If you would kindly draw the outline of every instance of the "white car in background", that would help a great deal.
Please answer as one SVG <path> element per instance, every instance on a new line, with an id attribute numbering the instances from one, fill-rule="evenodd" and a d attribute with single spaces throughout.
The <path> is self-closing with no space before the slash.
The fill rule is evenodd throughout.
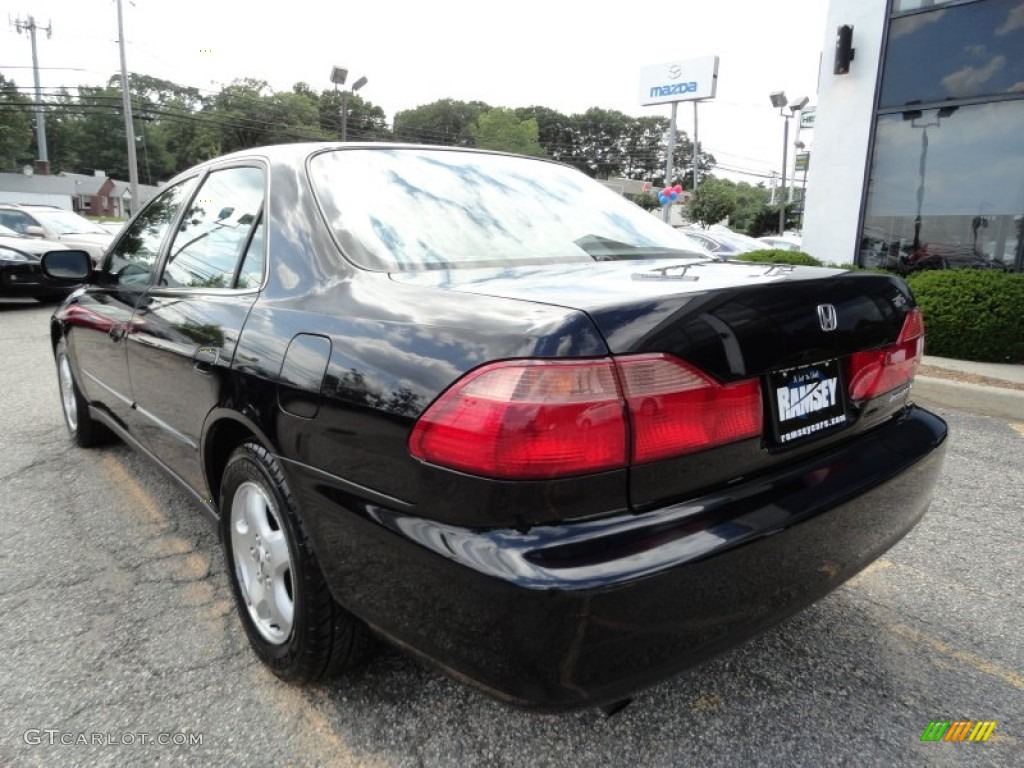
<path id="1" fill-rule="evenodd" d="M 0 207 L 0 224 L 22 235 L 59 242 L 70 248 L 83 250 L 89 253 L 94 264 L 99 264 L 114 235 L 97 224 L 72 211 L 47 205 L 12 204 L 2 203 Z"/>
<path id="2" fill-rule="evenodd" d="M 67 250 L 68 246 L 59 242 L 26 236 L 0 224 L 0 246 L 39 257 L 44 253 L 55 250 Z"/>
<path id="3" fill-rule="evenodd" d="M 793 251 L 802 251 L 802 242 L 800 236 L 788 235 L 774 235 L 758 238 L 766 247 L 778 250 Z"/>

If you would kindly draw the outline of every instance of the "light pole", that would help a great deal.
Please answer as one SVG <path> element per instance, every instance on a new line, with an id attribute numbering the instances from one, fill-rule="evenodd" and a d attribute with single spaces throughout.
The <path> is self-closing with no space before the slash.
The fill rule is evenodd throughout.
<path id="1" fill-rule="evenodd" d="M 346 143 L 347 139 L 348 99 L 349 93 L 354 93 L 367 84 L 368 80 L 364 75 L 353 83 L 350 90 L 342 88 L 341 93 L 341 105 L 340 109 L 341 129 L 341 141 Z M 348 73 L 348 69 L 336 66 L 332 68 L 331 80 L 335 85 L 336 92 L 339 85 L 344 86 Z"/>
<path id="2" fill-rule="evenodd" d="M 810 100 L 807 96 L 797 99 L 790 104 L 783 91 L 772 92 L 769 96 L 772 106 L 779 109 L 779 114 L 785 118 L 784 129 L 782 168 L 780 196 L 779 227 L 779 235 L 783 234 L 785 230 L 786 208 L 786 178 L 788 159 L 788 148 L 789 120 L 804 108 Z M 788 106 L 790 113 L 786 114 L 783 110 Z"/>
<path id="3" fill-rule="evenodd" d="M 910 122 L 911 127 L 922 129 L 921 153 L 919 163 L 919 182 L 916 197 L 917 206 L 914 227 L 914 238 L 912 246 L 912 254 L 914 258 L 918 258 L 921 247 L 920 235 L 922 226 L 922 213 L 925 190 L 926 170 L 929 141 L 927 132 L 929 127 L 941 128 L 941 119 L 947 118 L 956 112 L 959 107 L 944 107 L 937 111 L 934 122 L 920 123 L 916 121 L 923 118 L 923 112 L 919 110 L 910 110 L 902 113 L 902 120 Z"/>

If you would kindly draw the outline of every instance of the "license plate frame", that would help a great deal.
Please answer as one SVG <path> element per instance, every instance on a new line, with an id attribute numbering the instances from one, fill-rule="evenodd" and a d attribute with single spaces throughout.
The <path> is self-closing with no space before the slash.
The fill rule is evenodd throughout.
<path id="1" fill-rule="evenodd" d="M 829 359 L 815 363 L 794 367 L 769 373 L 767 377 L 767 399 L 770 405 L 771 419 L 771 436 L 774 447 L 785 448 L 811 441 L 849 425 L 850 417 L 842 367 L 837 359 Z"/>

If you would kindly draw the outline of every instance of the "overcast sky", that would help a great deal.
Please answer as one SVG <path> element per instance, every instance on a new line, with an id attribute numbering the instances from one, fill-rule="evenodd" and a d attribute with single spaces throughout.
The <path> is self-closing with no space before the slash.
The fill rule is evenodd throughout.
<path id="1" fill-rule="evenodd" d="M 767 100 L 769 92 L 783 89 L 790 98 L 807 94 L 814 105 L 820 53 L 825 41 L 826 0 L 685 0 L 675 3 L 615 3 L 575 0 L 525 0 L 497 3 L 461 0 L 337 2 L 294 0 L 273 4 L 186 0 L 161 3 L 151 0 L 124 1 L 128 69 L 211 92 L 241 76 L 266 80 L 275 90 L 286 90 L 300 80 L 319 90 L 330 85 L 330 68 L 337 63 L 350 69 L 350 81 L 364 74 L 370 80 L 360 94 L 383 108 L 390 122 L 396 112 L 439 99 L 478 100 L 502 107 L 541 105 L 572 114 L 596 105 L 636 115 L 669 115 L 669 106 L 640 107 L 638 96 L 639 69 L 647 65 L 711 55 L 720 56 L 718 98 L 700 105 L 701 146 L 714 154 L 721 165 L 763 173 L 781 168 L 782 120 Z M 14 0 L 6 5 L 12 19 L 32 14 L 40 26 L 52 22 L 53 37 L 38 36 L 42 86 L 100 84 L 119 69 L 115 0 Z M 32 84 L 29 38 L 7 26 L 0 41 L 0 72 L 25 87 Z M 692 105 L 681 103 L 679 128 L 692 133 Z M 757 177 L 722 174 L 756 183 Z"/>

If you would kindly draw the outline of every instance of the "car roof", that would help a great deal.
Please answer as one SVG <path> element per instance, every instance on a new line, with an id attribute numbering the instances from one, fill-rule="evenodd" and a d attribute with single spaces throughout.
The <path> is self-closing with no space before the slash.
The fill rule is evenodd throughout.
<path id="1" fill-rule="evenodd" d="M 350 149 L 370 149 L 446 151 L 473 154 L 486 154 L 516 157 L 561 165 L 566 165 L 550 158 L 536 157 L 473 147 L 460 147 L 444 145 L 386 142 L 325 142 L 304 142 L 263 146 L 237 151 L 216 157 L 190 167 L 168 182 L 167 186 L 197 170 L 235 160 L 262 158 L 272 162 L 292 162 L 303 161 L 313 154 L 327 150 Z"/>

